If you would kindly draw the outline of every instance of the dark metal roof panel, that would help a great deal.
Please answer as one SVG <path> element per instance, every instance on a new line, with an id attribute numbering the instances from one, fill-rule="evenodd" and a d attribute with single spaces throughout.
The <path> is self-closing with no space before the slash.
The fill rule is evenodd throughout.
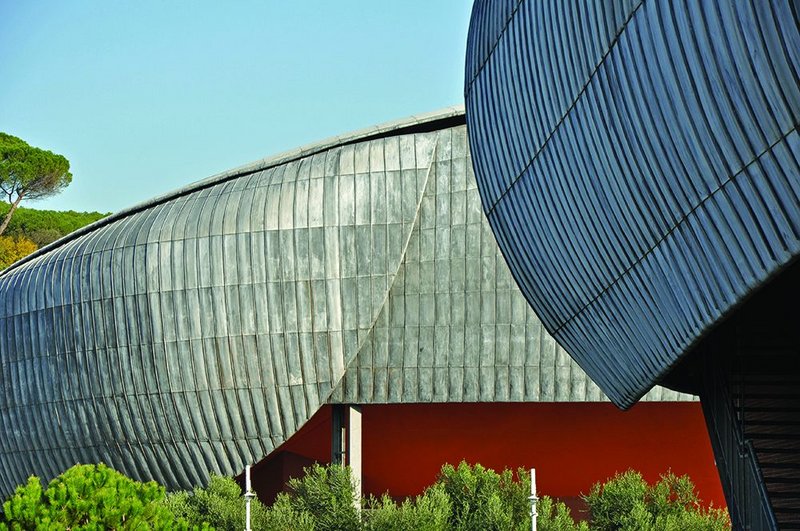
<path id="1" fill-rule="evenodd" d="M 501 4 L 479 0 L 473 9 L 466 74 L 467 117 L 476 174 L 484 208 L 516 281 L 547 327 L 616 403 L 628 407 L 653 385 L 709 327 L 800 252 L 798 136 L 800 113 L 800 38 L 796 6 L 786 1 L 717 3 L 701 2 L 680 6 L 664 1 L 613 4 L 602 2 L 592 8 L 521 1 L 499 33 L 484 21 L 509 14 Z"/>

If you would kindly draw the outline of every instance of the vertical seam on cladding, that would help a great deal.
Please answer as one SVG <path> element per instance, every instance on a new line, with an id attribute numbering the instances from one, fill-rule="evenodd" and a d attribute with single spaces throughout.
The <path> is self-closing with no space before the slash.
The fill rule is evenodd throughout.
<path id="1" fill-rule="evenodd" d="M 161 338 L 159 342 L 162 346 L 169 385 L 173 389 L 173 380 L 177 376 L 170 373 L 169 350 L 165 323 L 172 319 L 172 328 L 176 331 L 177 325 L 175 318 L 175 302 L 172 292 L 174 285 L 172 278 L 171 267 L 167 266 L 167 271 L 164 271 L 165 267 L 161 260 L 161 246 L 165 243 L 162 239 L 158 246 L 158 255 L 157 259 L 159 282 L 158 300 L 161 325 Z M 181 442 L 186 445 L 187 439 L 183 424 L 179 423 L 175 426 L 169 426 L 169 431 L 174 443 Z M 171 393 L 168 400 L 161 400 L 166 410 L 170 405 L 177 418 L 181 417 L 181 408 L 178 402 L 177 393 Z M 169 242 L 170 246 L 174 245 L 174 232 L 176 225 L 174 222 L 165 227 L 158 227 L 160 241 L 163 232 L 169 232 Z M 195 462 L 190 470 L 188 460 L 181 456 L 184 467 L 176 473 L 185 478 L 187 473 L 191 474 L 197 470 Z M 182 206 L 178 202 L 173 200 L 165 211 L 164 218 L 168 219 L 171 214 L 179 212 Z M 162 297 L 165 295 L 172 298 L 172 310 L 171 315 L 165 315 Z M 164 291 L 165 282 L 162 280 L 168 273 L 170 277 L 170 291 Z M 173 342 L 175 349 L 172 355 L 178 355 L 177 335 Z M 177 378 L 181 380 L 181 388 L 186 389 L 182 384 L 182 374 L 178 373 Z"/>

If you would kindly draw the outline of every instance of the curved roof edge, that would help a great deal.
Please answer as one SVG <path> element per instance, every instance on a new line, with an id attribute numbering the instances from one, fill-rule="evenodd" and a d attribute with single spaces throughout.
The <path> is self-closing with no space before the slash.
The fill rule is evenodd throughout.
<path id="1" fill-rule="evenodd" d="M 426 132 L 466 124 L 464 105 L 455 105 L 431 112 L 414 115 L 331 137 L 246 164 L 211 176 L 117 212 L 72 232 L 19 260 L 0 272 L 0 278 L 20 266 L 90 232 L 131 215 L 182 196 L 240 177 L 259 171 L 304 158 L 332 148 L 382 138 L 420 132 Z"/>

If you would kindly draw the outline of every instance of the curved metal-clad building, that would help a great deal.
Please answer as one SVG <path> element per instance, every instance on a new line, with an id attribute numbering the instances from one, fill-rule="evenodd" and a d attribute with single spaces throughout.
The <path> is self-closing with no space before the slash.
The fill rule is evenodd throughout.
<path id="1" fill-rule="evenodd" d="M 246 463 L 258 462 L 297 431 L 324 403 L 598 401 L 606 398 L 547 333 L 514 284 L 481 211 L 461 108 L 449 110 L 334 139 L 219 175 L 98 222 L 42 250 L 0 274 L 0 492 L 7 494 L 32 473 L 49 479 L 75 463 L 103 461 L 138 479 L 155 479 L 173 488 L 204 484 L 209 472 L 238 475 Z M 690 397 L 656 388 L 651 399 L 685 400 Z"/>
<path id="2" fill-rule="evenodd" d="M 517 283 L 543 323 L 616 404 L 628 408 L 659 380 L 701 394 L 730 503 L 740 518 L 763 517 L 758 523 L 739 521 L 738 526 L 776 527 L 769 505 L 752 498 L 770 499 L 783 527 L 800 525 L 800 493 L 787 487 L 800 473 L 800 463 L 786 461 L 786 455 L 798 450 L 791 437 L 773 433 L 747 434 L 743 426 L 776 424 L 776 417 L 749 419 L 754 410 L 733 389 L 747 374 L 721 370 L 725 353 L 707 371 L 685 354 L 724 350 L 699 343 L 724 318 L 795 260 L 800 249 L 800 7 L 795 0 L 740 2 L 677 2 L 661 0 L 560 3 L 476 0 L 468 38 L 465 89 L 470 142 L 483 207 Z M 777 394 L 791 399 L 780 415 L 798 406 L 798 395 L 784 383 Z M 721 374 L 721 388 L 702 374 Z M 728 359 L 745 353 L 728 344 Z M 799 419 L 782 417 L 784 429 Z M 733 499 L 748 492 L 751 501 Z M 783 466 L 782 477 L 770 475 Z M 752 502 L 757 511 L 741 509 Z M 759 401 L 771 396 L 762 389 Z"/>

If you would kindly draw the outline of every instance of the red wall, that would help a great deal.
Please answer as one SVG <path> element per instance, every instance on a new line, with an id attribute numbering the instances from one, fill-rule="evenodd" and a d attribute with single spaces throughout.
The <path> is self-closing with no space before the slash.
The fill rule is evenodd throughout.
<path id="1" fill-rule="evenodd" d="M 725 504 L 700 405 L 685 403 L 640 403 L 624 413 L 607 403 L 496 403 L 375 405 L 363 406 L 363 483 L 365 492 L 379 494 L 387 491 L 395 497 L 417 494 L 433 482 L 443 462 L 457 463 L 463 460 L 499 470 L 508 467 L 536 467 L 539 492 L 561 498 L 573 498 L 588 491 L 592 484 L 630 468 L 638 470 L 651 482 L 670 469 L 677 474 L 689 474 L 704 501 L 720 506 Z M 324 407 L 293 437 L 261 463 L 254 473 L 264 481 L 270 476 L 296 475 L 307 460 L 330 461 L 330 407 Z"/>

